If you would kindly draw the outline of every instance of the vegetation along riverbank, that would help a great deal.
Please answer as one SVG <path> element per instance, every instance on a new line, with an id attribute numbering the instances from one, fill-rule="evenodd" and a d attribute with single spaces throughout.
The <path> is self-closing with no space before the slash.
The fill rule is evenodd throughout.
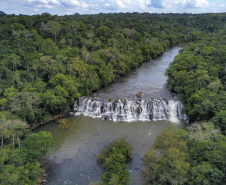
<path id="1" fill-rule="evenodd" d="M 70 106 L 74 104 L 76 98 L 90 93 L 114 81 L 116 77 L 122 76 L 138 66 L 143 62 L 159 56 L 170 47 L 182 43 L 190 43 L 180 53 L 166 72 L 169 77 L 169 87 L 178 94 L 184 105 L 184 111 L 191 121 L 212 121 L 225 135 L 226 125 L 226 73 L 225 69 L 226 51 L 226 13 L 212 14 L 167 14 L 131 13 L 84 15 L 79 14 L 63 16 L 51 15 L 47 13 L 29 16 L 25 15 L 8 15 L 1 12 L 0 19 L 0 137 L 1 144 L 0 155 L 0 184 L 35 184 L 40 172 L 39 159 L 48 152 L 49 148 L 53 145 L 51 134 L 46 132 L 32 133 L 28 129 L 36 126 L 41 123 L 48 122 L 50 118 L 69 110 Z M 225 164 L 220 161 L 218 166 L 215 157 L 211 163 L 194 168 L 190 174 L 193 176 L 203 168 L 215 171 L 215 167 L 225 172 Z M 215 183 L 224 182 L 225 175 L 217 169 L 218 177 L 222 180 L 210 181 Z M 223 139 L 218 137 L 209 138 L 214 141 Z M 199 153 L 192 156 L 199 158 L 203 154 Z M 186 157 L 180 156 L 186 165 Z M 158 182 L 162 182 L 160 177 L 156 176 Z M 178 181 L 174 183 L 179 184 L 186 181 Z M 166 182 L 173 184 L 172 180 Z M 212 163 L 216 166 L 211 167 Z"/>

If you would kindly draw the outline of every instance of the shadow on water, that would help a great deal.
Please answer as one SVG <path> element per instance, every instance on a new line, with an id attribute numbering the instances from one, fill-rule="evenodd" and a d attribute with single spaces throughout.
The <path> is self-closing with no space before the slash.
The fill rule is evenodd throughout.
<path id="1" fill-rule="evenodd" d="M 70 184 L 87 185 L 91 182 L 99 181 L 103 172 L 103 168 L 96 164 L 96 156 L 104 146 L 114 139 L 123 138 L 127 139 L 134 146 L 134 158 L 128 165 L 131 180 L 130 185 L 137 185 L 142 184 L 140 176 L 140 170 L 142 170 L 141 157 L 147 150 L 155 140 L 157 134 L 161 132 L 165 128 L 172 124 L 169 120 L 151 121 L 116 122 L 109 120 L 103 120 L 99 118 L 94 119 L 90 117 L 80 115 L 78 116 L 71 116 L 67 118 L 70 124 L 70 128 L 63 130 L 54 122 L 42 126 L 35 130 L 38 132 L 43 130 L 52 132 L 54 142 L 54 146 L 47 157 L 47 163 L 49 174 L 47 180 L 47 184 L 54 185 Z M 181 47 L 174 47 L 166 52 L 163 56 L 149 62 L 144 63 L 139 69 L 124 77 L 119 81 L 112 84 L 108 87 L 100 90 L 94 93 L 93 96 L 106 98 L 110 96 L 115 97 L 127 97 L 133 95 L 139 91 L 143 91 L 145 97 L 159 97 L 168 98 L 173 96 L 165 86 L 167 78 L 164 75 L 165 70 L 173 59 L 175 55 L 177 55 Z M 186 122 L 181 120 L 175 125 L 179 128 L 186 128 Z"/>

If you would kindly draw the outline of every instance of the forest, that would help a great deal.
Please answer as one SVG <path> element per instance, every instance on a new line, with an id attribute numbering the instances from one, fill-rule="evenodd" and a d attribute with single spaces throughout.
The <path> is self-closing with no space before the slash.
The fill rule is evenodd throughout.
<path id="1" fill-rule="evenodd" d="M 180 14 L 164 14 L 160 15 L 154 14 L 104 14 L 94 15 L 52 16 L 47 13 L 42 13 L 44 14 L 31 16 L 21 15 L 17 16 L 13 15 L 5 15 L 0 18 L 0 85 L 0 110 L 10 112 L 29 124 L 34 125 L 38 123 L 48 121 L 52 115 L 56 115 L 69 110 L 69 107 L 74 104 L 76 99 L 112 82 L 115 78 L 125 74 L 143 62 L 160 55 L 168 48 L 179 43 L 185 43 L 199 40 L 208 37 L 223 30 L 225 23 L 225 14 L 206 14 L 202 15 Z"/>
<path id="2" fill-rule="evenodd" d="M 157 137 L 154 143 L 143 156 L 142 160 L 144 167 L 144 171 L 142 175 L 145 184 L 155 184 L 153 185 L 162 184 L 170 184 L 201 185 L 218 185 L 226 183 L 225 171 L 226 169 L 226 157 L 225 153 L 226 147 L 226 136 L 221 133 L 212 123 L 204 122 L 197 122 L 189 126 L 186 131 L 181 129 L 177 129 L 175 126 L 171 125 L 161 133 Z"/>
<path id="3" fill-rule="evenodd" d="M 23 184 L 36 184 L 40 168 L 38 160 L 47 153 L 52 144 L 52 139 L 50 133 L 31 133 L 29 129 L 41 123 L 48 122 L 56 116 L 69 111 L 76 99 L 83 95 L 87 95 L 101 87 L 106 86 L 117 78 L 136 68 L 143 62 L 159 56 L 170 47 L 183 43 L 187 43 L 165 73 L 169 76 L 168 85 L 171 90 L 177 93 L 184 105 L 183 111 L 187 114 L 190 122 L 201 121 L 213 122 L 215 127 L 225 135 L 226 127 L 226 13 L 212 14 L 170 14 L 130 13 L 100 14 L 94 15 L 81 15 L 77 14 L 64 16 L 51 15 L 47 13 L 32 16 L 22 15 L 10 15 L 0 12 L 0 139 L 1 143 L 0 158 L 0 165 L 1 169 L 0 184 L 15 184 L 19 182 Z M 201 164 L 212 169 L 219 168 L 219 182 L 225 181 L 225 163 L 218 162 L 224 167 L 208 166 L 209 163 Z M 40 147 L 46 147 L 35 154 L 35 148 L 29 148 L 29 142 L 36 143 Z M 195 176 L 196 171 L 202 169 L 202 166 L 195 166 L 190 174 Z M 166 184 L 181 184 L 182 180 L 175 183 L 167 180 Z M 157 179 L 162 179 L 156 176 L 150 178 L 147 182 Z M 27 158 L 28 154 L 34 156 L 32 162 Z M 196 161 L 207 161 L 196 156 Z M 214 143 L 219 137 L 215 138 L 209 137 Z M 194 150 L 194 146 L 184 150 Z M 156 158 L 151 150 L 151 156 Z M 220 135 L 220 140 L 225 136 Z M 185 152 L 181 150 L 177 154 Z M 222 145 L 218 146 L 223 150 Z M 190 144 L 190 140 L 185 142 Z M 34 142 L 38 140 L 40 143 Z M 161 173 L 161 170 L 156 172 Z"/>
<path id="4" fill-rule="evenodd" d="M 218 33 L 212 34 L 183 48 L 171 64 L 166 73 L 169 77 L 168 82 L 170 88 L 174 91 L 179 94 L 180 98 L 183 103 L 184 107 L 184 111 L 188 116 L 191 122 L 196 121 L 209 120 L 219 127 L 224 134 L 226 130 L 226 42 L 225 31 Z"/>

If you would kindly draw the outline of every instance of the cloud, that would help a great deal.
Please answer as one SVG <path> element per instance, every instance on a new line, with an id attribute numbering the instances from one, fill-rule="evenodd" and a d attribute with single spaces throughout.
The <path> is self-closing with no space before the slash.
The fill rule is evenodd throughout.
<path id="1" fill-rule="evenodd" d="M 162 13 L 195 13 L 218 12 L 225 12 L 226 8 L 226 2 L 223 0 L 218 0 L 217 3 L 209 0 L 0 0 L 0 10 L 10 14 L 14 13 L 16 14 L 25 13 L 31 15 L 36 14 L 40 14 L 44 12 L 48 12 L 54 14 L 62 15 L 71 13 L 72 14 L 76 13 L 85 14 L 97 14 L 101 12 L 107 13 L 122 12 L 139 12 Z"/>
<path id="2" fill-rule="evenodd" d="M 81 4 L 76 0 L 63 0 L 61 1 L 63 5 L 71 7 L 70 6 L 74 7 L 72 6 L 78 6 Z"/>
<path id="3" fill-rule="evenodd" d="M 50 9 L 54 9 L 54 6 L 53 6 L 46 4 L 40 4 L 36 6 L 38 7 L 36 8 L 43 8 Z"/>
<path id="4" fill-rule="evenodd" d="M 27 3 L 30 4 L 39 4 L 54 5 L 59 5 L 60 3 L 60 1 L 58 0 L 28 0 Z"/>
<path id="5" fill-rule="evenodd" d="M 118 12 L 132 12 L 136 11 L 141 12 L 145 11 L 148 7 L 148 2 L 145 0 L 104 0 L 104 4 L 100 7 L 103 9 L 112 10 L 118 10 Z"/>
<path id="6" fill-rule="evenodd" d="M 151 4 L 148 5 L 151 7 L 164 9 L 163 8 L 171 9 L 169 8 L 175 8 L 175 7 L 179 9 L 179 8 L 182 9 L 199 8 L 202 8 L 210 6 L 209 5 L 209 3 L 205 0 L 151 0 Z"/>
<path id="7" fill-rule="evenodd" d="M 221 4 L 220 3 L 219 7 L 224 8 L 225 8 L 226 11 L 226 2 Z"/>
<path id="8" fill-rule="evenodd" d="M 209 7 L 209 3 L 205 0 L 187 0 L 187 1 L 184 6 L 186 7 L 184 8 L 204 8 Z"/>

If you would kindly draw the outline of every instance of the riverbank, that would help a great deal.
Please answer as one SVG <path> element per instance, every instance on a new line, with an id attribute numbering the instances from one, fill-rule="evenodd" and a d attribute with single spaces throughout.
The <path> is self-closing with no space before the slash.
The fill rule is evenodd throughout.
<path id="1" fill-rule="evenodd" d="M 105 120 L 98 118 L 94 119 L 86 116 L 81 115 L 79 116 L 70 116 L 66 118 L 71 128 L 63 130 L 54 122 L 43 125 L 35 130 L 35 132 L 44 131 L 51 132 L 54 140 L 54 146 L 47 157 L 48 172 L 49 172 L 47 180 L 48 185 L 60 185 L 65 183 L 70 184 L 88 184 L 92 181 L 93 182 L 100 181 L 103 172 L 103 168 L 97 165 L 96 158 L 101 149 L 115 139 L 124 138 L 130 142 L 134 148 L 134 159 L 128 165 L 131 181 L 130 185 L 134 185 L 141 184 L 140 171 L 136 169 L 142 169 L 141 157 L 147 150 L 154 141 L 158 133 L 174 122 L 167 120 L 161 120 L 155 121 L 151 120 L 147 121 L 141 121 L 125 122 Z M 142 99 L 147 98 L 154 95 L 158 98 L 164 99 L 173 96 L 172 94 L 166 86 L 167 78 L 164 74 L 166 69 L 182 47 L 173 47 L 166 52 L 161 56 L 149 62 L 145 62 L 136 70 L 121 78 L 107 87 L 99 90 L 91 95 L 102 100 L 108 101 L 107 97 L 126 97 L 131 95 L 135 96 L 138 92 L 142 91 Z M 185 129 L 187 124 L 184 120 L 180 120 L 180 122 L 174 123 L 178 128 Z M 99 105 L 96 101 L 89 101 L 94 104 Z M 154 106 L 157 108 L 157 104 Z"/>
<path id="2" fill-rule="evenodd" d="M 45 157 L 41 159 L 39 163 L 40 163 L 40 168 L 41 166 L 42 171 L 39 176 L 38 180 L 37 185 L 45 185 L 47 177 L 48 177 L 47 168 L 46 162 L 46 158 Z"/>
<path id="3" fill-rule="evenodd" d="M 37 128 L 42 125 L 43 125 L 52 121 L 56 121 L 55 120 L 67 117 L 70 115 L 70 111 L 66 111 L 60 114 L 54 115 L 53 115 L 50 117 L 49 117 L 48 121 L 45 121 L 37 124 L 32 127 L 31 126 L 31 130 L 33 130 Z"/>
<path id="4" fill-rule="evenodd" d="M 132 71 L 136 71 L 142 64 L 150 62 L 152 60 L 158 60 L 158 58 L 162 57 L 164 53 L 171 48 L 173 48 L 176 46 L 171 46 L 173 47 L 168 48 L 159 55 L 153 58 L 149 61 L 143 61 L 140 65 L 133 69 L 132 69 L 125 74 L 121 76 L 117 76 L 114 80 L 105 87 L 102 86 L 98 89 L 94 91 L 90 92 L 90 93 L 92 96 L 95 95 L 96 92 L 102 91 L 102 90 L 107 88 L 116 82 L 116 83 L 125 77 L 127 77 Z M 31 130 L 33 130 L 39 127 L 40 126 L 55 120 L 67 117 L 70 115 L 70 111 L 66 111 L 64 112 L 59 114 L 53 115 L 48 118 L 47 117 L 47 121 L 44 121 L 40 123 L 38 123 L 31 127 Z M 134 96 L 138 93 L 136 92 L 140 92 L 141 91 L 138 91 L 134 92 L 133 96 Z M 73 110 L 73 106 L 69 106 L 71 107 L 68 107 L 68 109 Z M 115 96 L 110 96 L 108 98 L 110 97 L 111 98 Z M 178 44 L 182 46 L 184 44 Z"/>

